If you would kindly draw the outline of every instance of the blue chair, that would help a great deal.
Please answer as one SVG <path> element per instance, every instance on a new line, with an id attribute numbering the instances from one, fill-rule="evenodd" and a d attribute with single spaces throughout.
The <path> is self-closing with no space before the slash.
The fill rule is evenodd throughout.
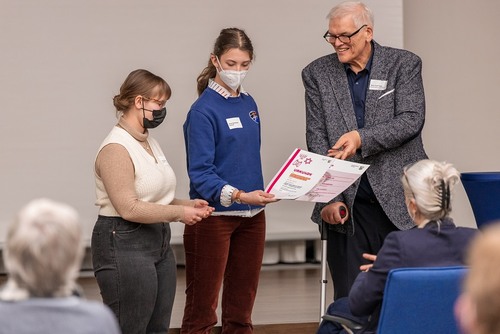
<path id="1" fill-rule="evenodd" d="M 500 172 L 467 172 L 465 173 L 461 173 L 461 180 L 467 195 L 473 211 L 478 229 L 487 224 L 500 219 Z"/>
<path id="2" fill-rule="evenodd" d="M 389 272 L 385 288 L 377 332 L 379 334 L 414 334 L 429 333 L 452 334 L 459 333 L 454 316 L 454 304 L 460 293 L 462 279 L 467 271 L 466 267 L 460 266 L 451 266 L 449 267 L 409 268 L 394 269 Z M 351 319 L 342 319 L 338 316 L 324 315 L 324 319 L 341 323 L 345 328 L 354 329 L 362 328 L 363 324 L 356 323 Z"/>

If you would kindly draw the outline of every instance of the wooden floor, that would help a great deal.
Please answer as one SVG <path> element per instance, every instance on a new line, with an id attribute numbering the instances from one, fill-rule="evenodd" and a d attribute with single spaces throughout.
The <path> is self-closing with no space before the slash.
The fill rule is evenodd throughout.
<path id="1" fill-rule="evenodd" d="M 253 315 L 253 323 L 255 327 L 255 334 L 277 334 L 281 333 L 294 334 L 313 334 L 318 326 L 320 314 L 321 267 L 317 264 L 294 264 L 286 265 L 280 264 L 278 265 L 267 265 L 262 268 L 258 293 L 255 303 Z M 172 330 L 168 334 L 177 334 L 181 323 L 185 299 L 185 271 L 183 267 L 178 267 L 178 283 L 171 323 Z M 83 275 L 79 278 L 79 283 L 83 289 L 86 299 L 101 300 L 97 285 L 91 272 Z M 328 276 L 327 297 L 327 305 L 332 299 L 333 293 L 330 280 Z M 219 333 L 216 328 L 213 333 Z"/>
<path id="2" fill-rule="evenodd" d="M 315 334 L 320 318 L 321 265 L 317 264 L 292 264 L 286 265 L 280 264 L 278 265 L 266 265 L 262 268 L 258 293 L 255 303 L 253 315 L 254 334 Z M 185 271 L 183 267 L 178 267 L 178 281 L 176 295 L 169 334 L 177 334 L 181 323 L 185 299 Z M 92 272 L 83 272 L 78 280 L 87 299 L 101 301 L 99 290 Z M 332 299 L 333 294 L 331 280 L 328 275 L 328 281 L 326 297 L 327 305 Z M 0 278 L 0 284 L 6 281 L 3 274 Z M 215 328 L 213 333 L 220 333 L 220 328 Z"/>

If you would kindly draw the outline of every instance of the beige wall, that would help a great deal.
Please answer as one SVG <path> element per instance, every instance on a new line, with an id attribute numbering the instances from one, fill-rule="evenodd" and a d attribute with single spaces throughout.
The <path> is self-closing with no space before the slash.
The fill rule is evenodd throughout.
<path id="1" fill-rule="evenodd" d="M 2 45 L 0 64 L 0 93 L 2 97 L 2 120 L 0 124 L 0 154 L 2 162 L 0 177 L 0 243 L 3 238 L 4 227 L 21 205 L 33 197 L 46 196 L 66 201 L 75 206 L 81 212 L 89 238 L 97 212 L 94 202 L 93 160 L 99 145 L 115 122 L 111 99 L 128 73 L 135 68 L 146 68 L 164 77 L 172 85 L 173 95 L 167 105 L 168 115 L 165 124 L 151 132 L 158 139 L 177 175 L 179 197 L 186 197 L 188 188 L 182 128 L 189 107 L 196 98 L 195 79 L 207 62 L 213 43 L 221 28 L 231 26 L 243 27 L 254 42 L 256 60 L 244 83 L 246 89 L 257 99 L 262 121 L 262 151 L 265 181 L 269 181 L 295 147 L 305 148 L 305 119 L 304 96 L 300 72 L 307 63 L 320 56 L 332 52 L 332 48 L 321 38 L 327 27 L 326 14 L 337 1 L 327 0 L 256 0 L 246 1 L 224 0 L 205 1 L 193 0 L 91 0 L 79 1 L 57 0 L 0 0 L 0 38 Z M 282 201 L 268 208 L 268 237 L 273 239 L 318 238 L 317 227 L 309 220 L 312 203 Z M 386 17 L 377 24 L 380 42 L 402 47 L 402 0 L 367 0 L 380 17 Z M 174 224 L 176 241 L 180 242 L 182 225 Z"/>
<path id="2" fill-rule="evenodd" d="M 500 171 L 500 107 L 498 102 L 500 86 L 500 46 L 498 34 L 500 27 L 500 22 L 497 17 L 500 12 L 500 0 L 466 0 L 462 1 L 450 0 L 404 0 L 404 44 L 406 48 L 420 55 L 423 60 L 423 72 L 427 103 L 426 124 L 424 128 L 424 143 L 430 158 L 454 163 L 461 172 L 478 171 Z M 475 223 L 469 202 L 461 185 L 454 206 L 454 216 L 458 224 L 474 226 Z"/>
<path id="3" fill-rule="evenodd" d="M 89 237 L 97 210 L 93 205 L 94 195 L 92 164 L 97 147 L 115 121 L 111 100 L 128 72 L 139 67 L 146 68 L 166 78 L 173 87 L 173 96 L 167 107 L 169 112 L 166 124 L 154 131 L 178 177 L 178 192 L 181 197 L 187 196 L 187 180 L 181 127 L 188 109 L 196 97 L 194 80 L 206 62 L 215 37 L 222 26 L 237 26 L 245 28 L 254 42 L 257 58 L 244 86 L 257 98 L 263 123 L 263 156 L 265 181 L 269 180 L 295 147 L 305 148 L 305 124 L 303 93 L 300 71 L 308 62 L 332 50 L 321 38 L 327 26 L 326 13 L 338 1 L 266 0 L 240 1 L 100 0 L 73 1 L 61 0 L 2 0 L 0 8 L 0 38 L 2 45 L 0 64 L 0 94 L 2 101 L 2 120 L 0 124 L 0 154 L 2 166 L 0 176 L 0 244 L 7 223 L 22 204 L 34 197 L 45 196 L 69 202 L 81 211 Z M 431 158 L 452 161 L 461 171 L 500 170 L 500 159 L 497 151 L 499 116 L 495 93 L 499 87 L 498 34 L 499 24 L 495 14 L 500 12 L 500 2 L 495 0 L 465 1 L 439 0 L 366 0 L 367 4 L 375 10 L 375 38 L 382 44 L 400 47 L 404 46 L 422 56 L 428 109 L 424 140 Z M 269 208 L 269 232 L 276 238 L 292 238 L 317 235 L 315 227 L 309 220 L 312 204 L 283 201 Z M 462 189 L 454 209 L 461 225 L 473 222 L 469 204 Z"/>

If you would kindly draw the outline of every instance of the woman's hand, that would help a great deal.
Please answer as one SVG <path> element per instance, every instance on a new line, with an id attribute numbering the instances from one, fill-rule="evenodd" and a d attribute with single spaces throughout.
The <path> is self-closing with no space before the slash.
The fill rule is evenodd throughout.
<path id="1" fill-rule="evenodd" d="M 240 199 L 241 203 L 246 204 L 261 206 L 264 206 L 270 203 L 276 202 L 279 200 L 277 199 L 276 199 L 274 194 L 272 194 L 265 192 L 261 190 L 255 190 L 251 192 L 241 192 L 240 195 Z"/>
<path id="2" fill-rule="evenodd" d="M 206 202 L 207 201 L 199 200 L 194 200 L 197 201 L 201 201 L 206 203 L 206 205 L 201 204 L 200 202 L 201 207 L 198 207 L 184 206 L 184 216 L 181 222 L 187 225 L 193 225 L 205 218 L 209 217 L 214 210 L 214 208 L 209 206 Z"/>
<path id="3" fill-rule="evenodd" d="M 193 207 L 198 208 L 208 207 L 208 202 L 206 200 L 200 199 L 192 199 Z"/>
<path id="4" fill-rule="evenodd" d="M 362 255 L 364 259 L 371 261 L 372 261 L 372 263 L 363 265 L 360 266 L 360 270 L 363 271 L 367 271 L 373 267 L 373 262 L 375 262 L 377 257 L 376 255 L 371 254 L 367 253 L 363 253 Z"/>

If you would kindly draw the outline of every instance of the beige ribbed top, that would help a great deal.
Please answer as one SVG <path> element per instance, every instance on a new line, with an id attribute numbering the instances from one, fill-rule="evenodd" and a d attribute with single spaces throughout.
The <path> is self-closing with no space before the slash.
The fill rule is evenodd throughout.
<path id="1" fill-rule="evenodd" d="M 127 220 L 140 223 L 153 223 L 179 221 L 184 218 L 184 210 L 183 205 L 193 206 L 193 201 L 175 199 L 176 177 L 156 140 L 148 136 L 148 131 L 141 133 L 128 126 L 121 118 L 118 125 L 114 127 L 99 148 L 95 163 L 96 205 L 100 206 L 99 214 L 106 216 L 119 216 Z M 140 143 L 148 142 L 152 152 L 152 156 Z"/>

